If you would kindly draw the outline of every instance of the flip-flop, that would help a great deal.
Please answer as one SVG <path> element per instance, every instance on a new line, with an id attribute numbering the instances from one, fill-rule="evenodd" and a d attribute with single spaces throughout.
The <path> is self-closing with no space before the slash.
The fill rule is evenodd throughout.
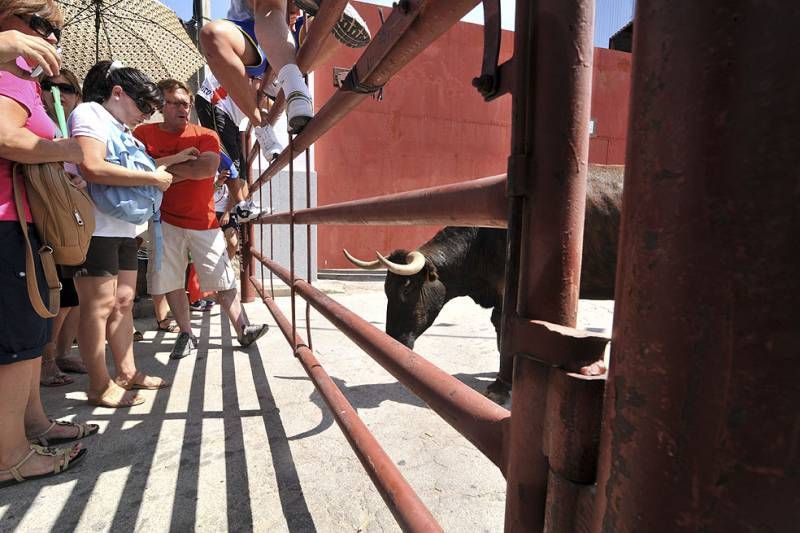
<path id="1" fill-rule="evenodd" d="M 135 390 L 159 390 L 170 386 L 170 383 L 162 378 L 160 384 L 156 385 L 143 385 L 140 381 L 148 376 L 139 372 L 137 372 L 132 380 L 128 381 L 124 381 L 117 377 L 114 380 L 117 385 L 128 391 Z"/>
<path id="2" fill-rule="evenodd" d="M 95 424 L 70 422 L 50 419 L 51 424 L 45 431 L 28 439 L 33 444 L 44 447 L 53 446 L 76 441 L 97 433 L 100 427 Z M 46 436 L 55 426 L 65 426 L 74 427 L 78 429 L 77 435 L 70 437 L 65 437 L 47 438 Z"/>
<path id="3" fill-rule="evenodd" d="M 169 319 L 164 319 L 157 322 L 157 330 L 170 333 L 177 333 L 180 331 L 180 327 L 173 321 Z M 162 326 L 166 322 L 168 326 Z"/>
<path id="4" fill-rule="evenodd" d="M 107 398 L 110 394 L 111 388 L 109 388 L 98 398 L 87 398 L 87 401 L 90 405 L 98 407 L 119 408 L 127 408 L 139 405 L 145 402 L 145 398 L 135 395 L 129 403 L 115 402 L 112 401 Z M 123 401 L 127 396 L 127 393 L 122 397 Z"/>
<path id="5" fill-rule="evenodd" d="M 68 356 L 66 357 L 62 357 L 56 358 L 56 363 L 60 370 L 64 372 L 82 374 L 86 374 L 87 370 L 80 359 L 73 356 Z"/>
<path id="6" fill-rule="evenodd" d="M 60 449 L 40 447 L 34 444 L 30 444 L 30 451 L 22 460 L 7 470 L 0 470 L 0 474 L 10 474 L 14 477 L 0 482 L 0 488 L 16 485 L 25 481 L 34 480 L 53 476 L 65 472 L 78 463 L 86 456 L 87 449 L 81 449 L 74 457 L 70 458 L 70 454 L 73 452 L 74 448 L 66 448 Z M 48 456 L 58 458 L 53 467 L 53 471 L 42 474 L 32 475 L 25 477 L 18 471 L 33 455 Z"/>

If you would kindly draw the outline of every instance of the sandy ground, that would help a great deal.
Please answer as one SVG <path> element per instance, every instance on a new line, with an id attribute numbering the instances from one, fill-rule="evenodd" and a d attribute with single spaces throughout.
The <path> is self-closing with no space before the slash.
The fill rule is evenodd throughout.
<path id="1" fill-rule="evenodd" d="M 249 350 L 238 349 L 227 321 L 216 308 L 210 313 L 193 315 L 195 330 L 201 339 L 198 355 L 175 362 L 167 358 L 175 335 L 152 332 L 153 319 L 137 320 L 138 327 L 145 332 L 145 341 L 135 344 L 139 368 L 174 381 L 171 388 L 143 393 L 149 401 L 126 411 L 87 406 L 81 376 L 70 386 L 43 390 L 42 397 L 52 417 L 99 423 L 102 432 L 84 441 L 90 451 L 85 462 L 63 475 L 0 490 L 0 531 L 293 531 L 399 531 L 397 525 L 276 326 Z M 316 356 L 446 531 L 502 531 L 506 483 L 498 470 L 472 446 L 317 313 L 312 311 L 311 334 Z M 452 301 L 414 349 L 474 389 L 482 391 L 493 379 L 498 365 L 494 332 L 487 311 L 464 298 Z M 381 283 L 324 281 L 317 284 L 337 300 L 384 329 L 385 301 Z M 581 302 L 580 325 L 595 330 L 611 329 L 612 302 Z M 245 306 L 252 321 L 274 323 L 259 301 Z M 305 303 L 298 299 L 298 317 L 304 318 Z M 288 316 L 289 299 L 277 298 Z M 297 323 L 302 336 L 307 337 L 305 321 Z"/>

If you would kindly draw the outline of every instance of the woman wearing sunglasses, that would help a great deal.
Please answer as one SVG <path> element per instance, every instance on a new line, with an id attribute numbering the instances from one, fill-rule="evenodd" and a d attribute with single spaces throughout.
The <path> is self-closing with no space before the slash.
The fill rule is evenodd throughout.
<path id="1" fill-rule="evenodd" d="M 61 450 L 32 446 L 64 443 L 77 440 L 97 431 L 96 425 L 50 421 L 45 414 L 39 394 L 40 358 L 49 339 L 50 321 L 43 319 L 34 311 L 27 294 L 25 278 L 25 246 L 13 195 L 12 180 L 14 163 L 81 162 L 83 157 L 80 145 L 72 139 L 54 139 L 54 128 L 44 109 L 38 84 L 30 79 L 30 72 L 35 65 L 20 56 L 13 64 L 26 73 L 21 78 L 12 72 L 0 71 L 0 198 L 0 318 L 0 442 L 0 487 L 33 478 L 42 477 L 66 470 L 85 455 L 86 451 L 77 443 Z M 63 17 L 52 0 L 0 0 L 0 32 L 14 31 L 52 46 L 57 42 L 56 31 L 52 29 L 46 34 L 39 20 L 46 20 L 49 28 L 59 28 Z M 34 227 L 30 223 L 29 236 L 34 248 L 41 246 Z M 40 262 L 35 261 L 40 290 L 46 287 Z M 32 222 L 27 200 L 22 200 L 28 223 Z"/>
<path id="2" fill-rule="evenodd" d="M 42 367 L 40 381 L 42 386 L 60 386 L 72 383 L 73 379 L 63 372 L 86 373 L 85 366 L 79 356 L 70 355 L 73 341 L 77 334 L 79 316 L 78 297 L 72 277 L 63 277 L 59 268 L 59 280 L 62 285 L 59 314 L 53 319 L 51 336 L 42 358 Z M 42 99 L 48 115 L 55 125 L 57 138 L 64 136 L 60 130 L 55 105 L 55 96 L 52 88 L 57 88 L 64 115 L 67 118 L 81 101 L 82 97 L 79 81 L 75 75 L 63 67 L 57 75 L 43 78 L 40 84 L 42 91 Z M 82 178 L 75 178 L 82 182 Z"/>
<path id="3" fill-rule="evenodd" d="M 47 75 L 52 75 L 58 72 L 60 61 L 54 45 L 40 38 L 48 39 L 51 33 L 59 40 L 61 31 L 59 27 L 54 25 L 44 17 L 40 16 L 34 12 L 19 16 L 25 21 L 26 19 L 29 28 L 35 31 L 38 35 L 33 36 L 15 29 L 11 29 L 0 31 L 0 70 L 8 71 L 20 78 L 25 79 L 30 79 L 30 71 L 20 67 L 16 63 L 18 57 L 22 56 L 28 65 L 40 65 Z M 25 2 L 4 2 L 9 4 L 9 9 L 14 10 L 13 4 L 25 7 Z M 38 4 L 44 5 L 44 1 Z"/>
<path id="4" fill-rule="evenodd" d="M 138 405 L 145 399 L 136 393 L 136 389 L 159 389 L 169 385 L 164 379 L 149 376 L 137 370 L 133 352 L 133 327 L 132 308 L 135 292 L 138 266 L 135 224 L 106 214 L 95 208 L 96 226 L 84 264 L 74 267 L 64 267 L 64 274 L 73 276 L 81 305 L 78 335 L 80 353 L 89 374 L 88 401 L 93 405 L 116 408 Z M 83 85 L 84 103 L 78 105 L 70 116 L 68 124 L 71 137 L 77 139 L 85 154 L 80 170 L 81 176 L 90 183 L 125 187 L 154 186 L 166 191 L 173 177 L 162 167 L 193 159 L 193 155 L 183 152 L 159 161 L 156 171 L 135 170 L 112 162 L 122 160 L 117 139 L 123 138 L 127 159 L 145 150 L 131 135 L 131 129 L 146 120 L 164 102 L 161 92 L 141 71 L 108 61 L 100 61 L 88 72 Z M 105 345 L 107 339 L 115 363 L 116 375 L 112 381 L 105 360 Z"/>

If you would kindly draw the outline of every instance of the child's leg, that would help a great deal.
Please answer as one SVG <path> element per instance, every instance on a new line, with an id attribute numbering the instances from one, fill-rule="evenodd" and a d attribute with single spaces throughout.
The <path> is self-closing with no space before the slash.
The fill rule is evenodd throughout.
<path id="1" fill-rule="evenodd" d="M 219 81 L 227 90 L 230 96 L 245 116 L 254 124 L 261 124 L 261 114 L 258 108 L 256 97 L 257 89 L 251 82 L 246 73 L 245 65 L 258 64 L 261 60 L 259 53 L 253 45 L 234 24 L 223 20 L 217 20 L 203 26 L 200 36 L 200 40 L 205 57 L 212 71 Z"/>

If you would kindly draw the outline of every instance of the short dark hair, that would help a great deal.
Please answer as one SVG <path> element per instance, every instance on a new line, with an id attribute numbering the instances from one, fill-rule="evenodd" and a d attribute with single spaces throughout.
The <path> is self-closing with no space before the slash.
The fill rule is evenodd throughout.
<path id="1" fill-rule="evenodd" d="M 113 62 L 106 60 L 97 63 L 91 68 L 84 79 L 83 90 L 84 102 L 104 103 L 110 96 L 114 86 L 120 86 L 128 96 L 138 102 L 144 101 L 159 109 L 163 106 L 163 97 L 161 92 L 155 84 L 143 73 L 137 69 L 130 67 L 122 67 L 109 70 Z"/>
<path id="2" fill-rule="evenodd" d="M 193 102 L 194 96 L 192 92 L 186 84 L 178 80 L 174 79 L 166 79 L 159 81 L 157 85 L 163 96 L 167 92 L 173 92 L 182 89 L 190 96 L 190 100 L 192 100 Z"/>

